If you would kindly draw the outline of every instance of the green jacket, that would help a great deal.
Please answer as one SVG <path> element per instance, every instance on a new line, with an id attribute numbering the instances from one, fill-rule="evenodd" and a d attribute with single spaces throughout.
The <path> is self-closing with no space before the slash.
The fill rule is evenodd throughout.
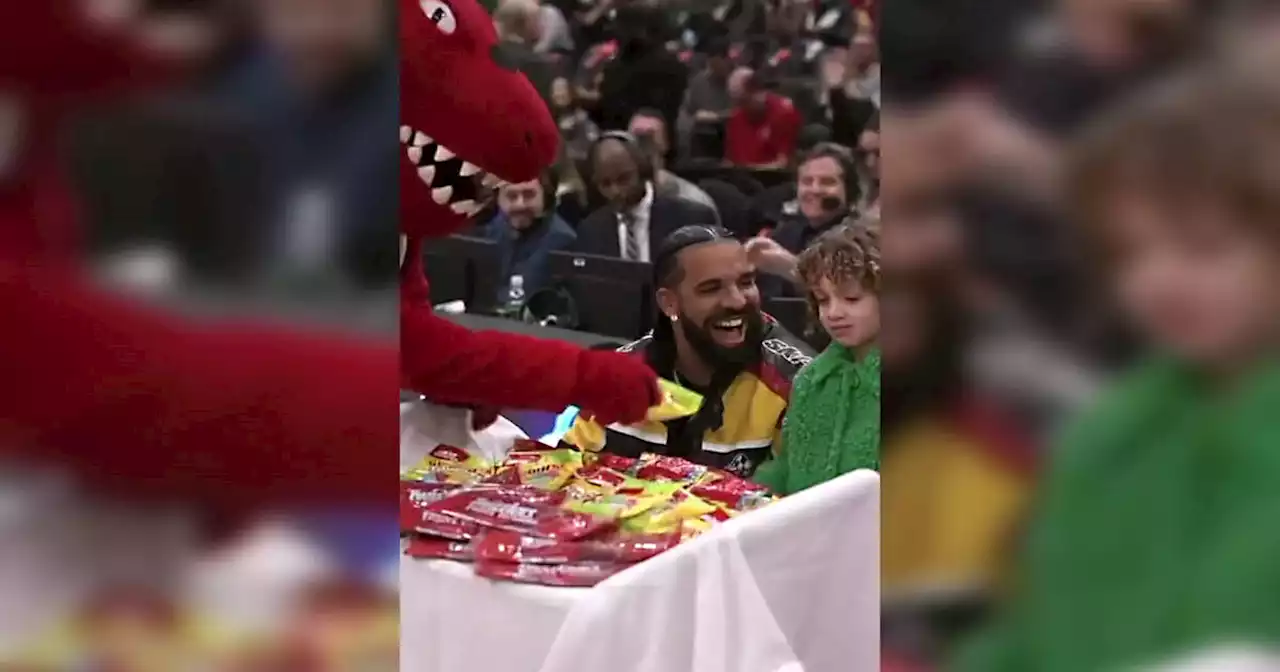
<path id="1" fill-rule="evenodd" d="M 860 359 L 843 346 L 833 343 L 798 374 L 794 384 L 783 426 L 781 446 L 775 459 L 762 465 L 753 478 L 779 495 L 789 495 L 857 469 L 879 469 L 880 417 L 880 352 L 873 350 Z"/>
<path id="2" fill-rule="evenodd" d="M 1154 360 L 1125 379 L 1070 431 L 1056 449 L 1018 583 L 1020 591 L 1005 615 L 963 651 L 958 669 L 976 672 L 1107 672 L 1163 662 L 1224 642 L 1262 644 L 1280 641 L 1280 363 L 1261 365 L 1230 386 L 1214 390 L 1185 367 L 1171 360 Z"/>

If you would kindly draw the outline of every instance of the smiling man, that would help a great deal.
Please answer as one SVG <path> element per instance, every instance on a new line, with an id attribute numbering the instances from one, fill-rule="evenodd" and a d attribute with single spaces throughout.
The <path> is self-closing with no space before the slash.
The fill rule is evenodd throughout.
<path id="1" fill-rule="evenodd" d="M 634 458 L 644 452 L 678 456 L 748 477 L 763 462 L 776 442 L 789 399 L 792 379 L 814 355 L 807 345 L 761 312 L 755 271 L 742 244 L 721 228 L 692 226 L 679 229 L 664 240 L 654 261 L 656 300 L 661 315 L 653 332 L 621 349 L 645 361 L 657 374 L 704 395 L 703 407 L 692 418 L 603 427 L 587 417 L 579 418 L 563 440 L 584 450 L 602 450 Z"/>

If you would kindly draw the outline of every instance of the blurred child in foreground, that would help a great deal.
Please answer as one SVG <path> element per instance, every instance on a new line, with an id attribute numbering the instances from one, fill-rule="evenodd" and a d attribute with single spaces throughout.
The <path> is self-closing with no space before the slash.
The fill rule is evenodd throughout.
<path id="1" fill-rule="evenodd" d="M 1125 314 L 1148 339 L 1154 350 L 1064 435 L 1056 450 L 1019 579 L 1019 591 L 1004 618 L 963 654 L 960 669 L 988 672 L 1086 672 L 1152 664 L 1156 670 L 1180 660 L 1201 660 L 1197 669 L 1232 669 L 1203 656 L 1227 646 L 1258 656 L 1280 633 L 1280 537 L 1274 525 L 1280 514 L 1280 360 L 1276 358 L 1280 332 L 1280 88 L 1268 73 L 1216 64 L 1185 73 L 1134 99 L 1104 120 L 1078 145 L 1067 172 L 1068 198 L 1105 255 L 1102 266 Z"/>
<path id="2" fill-rule="evenodd" d="M 872 228 L 849 221 L 823 235 L 798 257 L 797 273 L 805 285 L 811 306 L 833 342 L 797 376 L 782 435 L 782 448 L 776 459 L 760 467 L 755 480 L 786 496 L 854 470 L 879 468 L 880 404 L 879 303 L 880 271 L 879 234 Z"/>

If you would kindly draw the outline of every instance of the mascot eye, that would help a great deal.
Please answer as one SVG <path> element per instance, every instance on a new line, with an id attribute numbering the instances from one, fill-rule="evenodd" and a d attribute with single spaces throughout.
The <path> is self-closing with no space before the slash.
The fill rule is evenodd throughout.
<path id="1" fill-rule="evenodd" d="M 421 0 L 420 5 L 424 13 L 431 22 L 435 24 L 440 31 L 447 35 L 454 33 L 457 27 L 456 19 L 450 7 L 440 0 Z"/>

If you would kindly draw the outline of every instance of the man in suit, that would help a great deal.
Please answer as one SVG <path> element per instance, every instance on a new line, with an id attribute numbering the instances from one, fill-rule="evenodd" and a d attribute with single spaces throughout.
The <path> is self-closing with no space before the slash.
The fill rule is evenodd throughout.
<path id="1" fill-rule="evenodd" d="M 484 226 L 483 235 L 498 246 L 501 263 L 501 273 L 497 306 L 509 300 L 510 279 L 514 276 L 521 276 L 526 297 L 545 287 L 547 280 L 547 260 L 551 252 L 570 249 L 577 237 L 572 228 L 549 207 L 555 188 L 547 182 L 533 180 L 528 182 L 505 185 L 498 192 L 499 213 Z"/>
<path id="2" fill-rule="evenodd" d="M 649 158 L 630 135 L 622 132 L 608 132 L 593 144 L 588 155 L 587 170 L 588 178 L 594 188 L 606 202 L 605 206 L 592 213 L 578 227 L 577 249 L 581 252 L 645 262 L 651 261 L 661 241 L 674 230 L 690 225 L 715 226 L 716 216 L 714 211 L 706 206 L 655 193 L 654 170 Z"/>

